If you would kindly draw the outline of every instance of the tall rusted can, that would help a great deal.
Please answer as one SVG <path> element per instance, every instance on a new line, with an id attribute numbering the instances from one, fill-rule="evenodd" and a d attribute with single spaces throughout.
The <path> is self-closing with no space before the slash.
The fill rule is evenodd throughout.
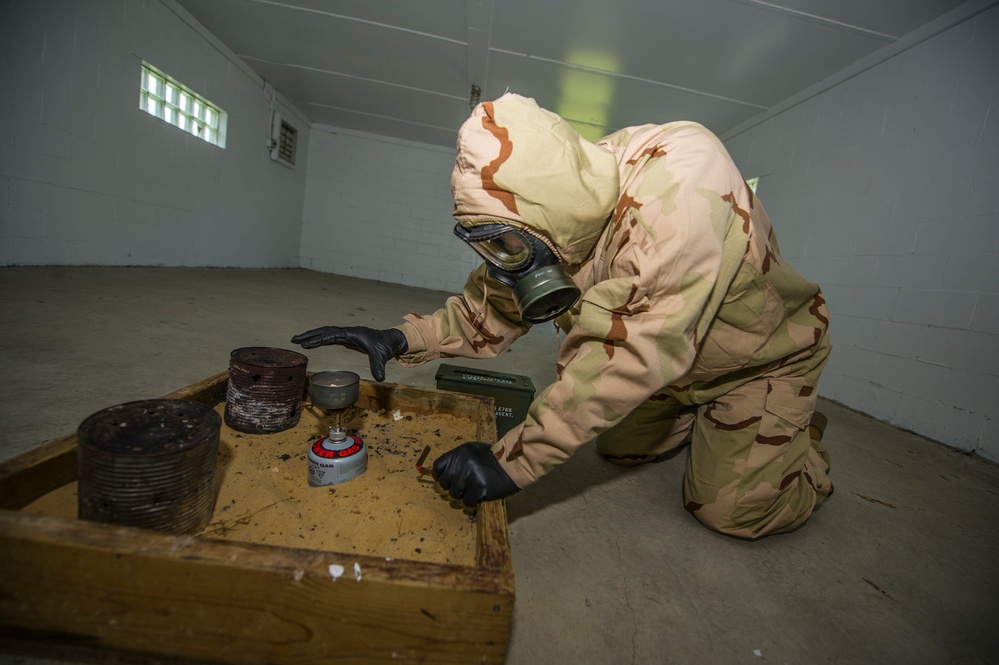
<path id="1" fill-rule="evenodd" d="M 206 527 L 212 516 L 216 497 L 215 474 L 222 419 L 210 406 L 184 400 L 158 399 L 130 402 L 108 408 L 91 415 L 78 427 L 78 515 L 81 520 L 144 528 L 175 534 L 194 534 Z"/>
<path id="2" fill-rule="evenodd" d="M 292 428 L 300 421 L 306 387 L 308 358 L 304 355 L 291 350 L 269 347 L 243 347 L 231 352 L 224 421 L 229 427 L 241 432 L 257 434 L 273 433 Z"/>

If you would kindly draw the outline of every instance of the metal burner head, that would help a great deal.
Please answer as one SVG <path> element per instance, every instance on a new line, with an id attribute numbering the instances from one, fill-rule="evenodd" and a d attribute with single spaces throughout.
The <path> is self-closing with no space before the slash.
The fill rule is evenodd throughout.
<path id="1" fill-rule="evenodd" d="M 314 406 L 325 409 L 334 410 L 344 409 L 353 405 L 359 397 L 359 375 L 350 371 L 339 370 L 335 371 L 324 371 L 313 374 L 309 379 L 309 390 L 311 402 Z"/>

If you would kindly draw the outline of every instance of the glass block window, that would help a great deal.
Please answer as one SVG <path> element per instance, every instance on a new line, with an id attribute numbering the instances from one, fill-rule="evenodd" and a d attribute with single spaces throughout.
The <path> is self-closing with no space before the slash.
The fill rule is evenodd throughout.
<path id="1" fill-rule="evenodd" d="M 226 113 L 209 101 L 143 61 L 140 89 L 140 108 L 145 111 L 177 127 L 214 145 L 225 148 Z"/>

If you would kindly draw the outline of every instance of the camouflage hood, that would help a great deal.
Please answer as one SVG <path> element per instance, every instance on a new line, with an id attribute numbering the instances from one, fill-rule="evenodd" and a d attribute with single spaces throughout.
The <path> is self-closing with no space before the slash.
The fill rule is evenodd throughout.
<path id="1" fill-rule="evenodd" d="M 560 117 L 539 107 L 533 99 L 507 93 L 498 99 L 478 105 L 459 131 L 456 162 L 451 181 L 455 206 L 454 217 L 465 226 L 501 221 L 539 232 L 553 244 L 563 262 L 569 265 L 578 264 L 587 257 L 606 225 L 619 195 L 618 165 L 610 152 L 584 139 Z"/>

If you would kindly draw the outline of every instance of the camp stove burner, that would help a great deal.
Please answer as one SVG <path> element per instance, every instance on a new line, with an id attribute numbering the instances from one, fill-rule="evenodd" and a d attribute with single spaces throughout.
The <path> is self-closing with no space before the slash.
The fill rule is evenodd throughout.
<path id="1" fill-rule="evenodd" d="M 310 407 L 321 411 L 330 418 L 329 432 L 327 436 L 311 443 L 308 452 L 309 484 L 317 487 L 333 485 L 345 482 L 364 473 L 367 463 L 367 447 L 358 435 L 347 433 L 343 425 L 344 412 L 357 401 L 359 393 L 359 375 L 348 371 L 324 371 L 312 375 L 309 380 Z"/>

